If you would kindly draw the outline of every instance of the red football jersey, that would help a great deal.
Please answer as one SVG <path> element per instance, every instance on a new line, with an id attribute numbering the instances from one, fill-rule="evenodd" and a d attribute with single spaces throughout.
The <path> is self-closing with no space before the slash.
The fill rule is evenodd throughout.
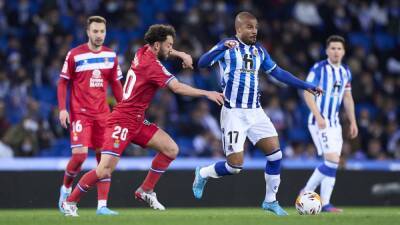
<path id="1" fill-rule="evenodd" d="M 146 45 L 138 50 L 127 74 L 123 90 L 123 100 L 114 107 L 114 111 L 130 114 L 144 114 L 144 112 L 148 107 L 158 89 L 167 85 L 169 81 L 175 78 L 160 62 L 155 54 L 149 49 L 149 45 Z"/>
<path id="2" fill-rule="evenodd" d="M 104 118 L 110 111 L 109 107 L 106 100 L 107 96 L 107 90 L 108 82 L 112 79 L 118 80 L 122 78 L 122 73 L 118 64 L 117 54 L 109 48 L 103 46 L 100 51 L 96 52 L 90 50 L 87 43 L 79 46 L 69 51 L 65 60 L 60 77 L 65 79 L 70 80 L 70 87 L 71 91 L 70 98 L 70 110 L 72 114 L 77 113 L 85 115 L 95 119 Z"/>

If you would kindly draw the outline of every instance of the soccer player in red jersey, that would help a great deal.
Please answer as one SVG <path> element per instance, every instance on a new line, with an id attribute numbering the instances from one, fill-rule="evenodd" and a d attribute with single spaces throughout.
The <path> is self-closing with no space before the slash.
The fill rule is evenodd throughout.
<path id="1" fill-rule="evenodd" d="M 109 84 L 118 103 L 122 98 L 122 86 L 119 80 L 123 77 L 119 67 L 116 53 L 103 45 L 106 33 L 106 21 L 103 17 L 97 16 L 90 16 L 87 21 L 87 28 L 88 42 L 70 50 L 67 55 L 60 76 L 58 84 L 58 91 L 59 117 L 61 125 L 66 129 L 71 122 L 70 131 L 70 135 L 72 155 L 67 165 L 64 176 L 63 184 L 60 189 L 59 208 L 63 214 L 62 203 L 71 193 L 73 181 L 80 171 L 83 163 L 87 157 L 89 147 L 96 150 L 96 158 L 99 164 L 101 156 L 100 151 L 102 146 L 104 137 L 106 118 L 110 113 L 109 105 L 107 103 L 107 88 Z M 98 191 L 98 208 L 96 213 L 99 215 L 113 215 L 118 213 L 107 208 L 108 193 L 110 188 L 111 177 L 101 179 L 97 185 Z M 70 99 L 69 104 L 70 116 L 66 108 L 66 100 L 68 83 L 70 87 Z"/>
<path id="2" fill-rule="evenodd" d="M 127 74 L 123 90 L 123 99 L 114 109 L 107 121 L 107 128 L 105 134 L 105 142 L 102 149 L 101 161 L 97 168 L 86 173 L 81 179 L 71 194 L 63 204 L 64 211 L 66 216 L 78 216 L 76 204 L 86 192 L 102 179 L 108 179 L 115 168 L 123 151 L 128 144 L 132 142 L 143 147 L 154 149 L 158 152 L 154 158 L 150 169 L 147 176 L 142 184 L 135 192 L 135 197 L 148 203 L 150 207 L 160 210 L 166 209 L 157 199 L 154 188 L 160 177 L 166 170 L 171 162 L 175 159 L 178 153 L 178 146 L 170 136 L 163 130 L 154 124 L 149 122 L 144 118 L 145 112 L 157 90 L 160 88 L 167 87 L 177 94 L 198 97 L 204 96 L 220 105 L 223 105 L 223 97 L 222 93 L 197 89 L 179 82 L 173 75 L 169 73 L 159 60 L 168 58 L 168 56 L 176 56 L 182 59 L 184 67 L 192 67 L 192 60 L 190 56 L 185 53 L 176 51 L 172 47 L 175 36 L 175 31 L 173 27 L 168 25 L 152 25 L 146 33 L 144 39 L 148 44 L 138 50 Z"/>

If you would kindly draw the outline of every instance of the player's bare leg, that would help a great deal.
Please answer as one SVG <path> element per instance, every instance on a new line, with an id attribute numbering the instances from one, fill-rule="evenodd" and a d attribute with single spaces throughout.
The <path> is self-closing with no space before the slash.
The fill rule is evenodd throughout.
<path id="1" fill-rule="evenodd" d="M 111 182 L 111 177 L 109 178 L 102 179 L 97 183 L 98 201 L 98 202 L 96 214 L 99 215 L 118 215 L 118 212 L 111 210 L 107 207 L 107 203 Z M 96 149 L 96 159 L 98 164 L 100 164 L 101 158 L 101 149 Z"/>
<path id="2" fill-rule="evenodd" d="M 69 197 L 64 201 L 62 205 L 64 210 L 64 215 L 69 216 L 78 216 L 77 211 L 77 204 L 86 192 L 87 192 L 96 185 L 99 180 L 111 177 L 112 172 L 114 171 L 117 164 L 120 158 L 112 155 L 102 154 L 100 163 L 97 168 L 85 173 L 78 183 Z"/>
<path id="3" fill-rule="evenodd" d="M 72 148 L 72 155 L 67 165 L 64 176 L 63 180 L 63 184 L 60 189 L 60 193 L 58 205 L 59 209 L 61 213 L 64 213 L 62 206 L 62 202 L 66 200 L 69 195 L 70 195 L 72 190 L 72 186 L 74 179 L 79 173 L 81 171 L 81 167 L 85 160 L 86 160 L 88 152 L 88 148 L 86 147 L 74 147 L 76 148 Z"/>
<path id="4" fill-rule="evenodd" d="M 135 197 L 148 203 L 150 207 L 159 210 L 165 210 L 165 208 L 157 199 L 155 191 L 154 193 L 154 188 L 162 174 L 165 172 L 171 162 L 177 157 L 179 150 L 177 145 L 174 141 L 166 132 L 161 129 L 159 129 L 153 136 L 148 143 L 146 147 L 157 150 L 158 151 L 157 155 L 153 159 L 151 167 L 145 179 L 142 184 L 135 192 Z"/>
<path id="5" fill-rule="evenodd" d="M 282 153 L 280 149 L 279 140 L 277 136 L 271 137 L 261 139 L 256 143 L 256 147 L 260 149 L 265 153 L 267 161 L 265 170 L 266 192 L 265 198 L 262 204 L 262 208 L 272 212 L 279 216 L 284 216 L 288 215 L 286 211 L 281 208 L 276 198 L 276 194 L 278 191 L 280 183 L 280 164 L 282 157 Z"/>

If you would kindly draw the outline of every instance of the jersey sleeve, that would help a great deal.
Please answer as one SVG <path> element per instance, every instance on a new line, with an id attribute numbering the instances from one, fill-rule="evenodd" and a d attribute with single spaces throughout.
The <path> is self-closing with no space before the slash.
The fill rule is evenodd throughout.
<path id="1" fill-rule="evenodd" d="M 116 54 L 114 61 L 114 66 L 112 70 L 112 75 L 111 79 L 115 80 L 119 80 L 123 78 L 122 72 L 120 67 L 119 64 L 118 60 L 118 56 Z"/>
<path id="2" fill-rule="evenodd" d="M 310 70 L 307 76 L 306 81 L 311 83 L 317 87 L 320 81 L 321 73 L 321 68 L 320 68 L 318 63 L 316 63 Z"/>
<path id="3" fill-rule="evenodd" d="M 267 73 L 269 73 L 274 69 L 275 69 L 277 65 L 272 59 L 264 47 L 261 46 L 262 54 L 262 61 L 261 66 L 263 70 Z"/>
<path id="4" fill-rule="evenodd" d="M 175 79 L 175 76 L 170 73 L 161 63 L 161 62 L 157 60 L 151 67 L 150 74 L 150 78 L 153 83 L 160 87 L 165 87 L 171 80 Z"/>
<path id="5" fill-rule="evenodd" d="M 74 70 L 75 64 L 73 57 L 71 54 L 71 51 L 69 51 L 66 57 L 60 74 L 60 78 L 63 78 L 68 80 L 72 78 Z"/>
<path id="6" fill-rule="evenodd" d="M 226 50 L 229 48 L 224 45 L 225 41 L 230 40 L 235 40 L 233 39 L 224 39 L 221 41 L 212 48 L 207 52 L 201 56 L 198 62 L 198 66 L 204 68 L 210 66 L 211 66 L 216 62 L 223 58 Z"/>

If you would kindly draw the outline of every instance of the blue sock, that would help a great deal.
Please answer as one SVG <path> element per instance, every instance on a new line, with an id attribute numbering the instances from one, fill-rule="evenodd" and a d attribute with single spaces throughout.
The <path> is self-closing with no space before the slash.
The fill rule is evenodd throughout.
<path id="1" fill-rule="evenodd" d="M 318 169 L 323 175 L 330 177 L 335 177 L 337 172 L 338 164 L 325 160 L 324 163 L 319 166 Z"/>
<path id="2" fill-rule="evenodd" d="M 267 155 L 266 156 L 267 161 L 265 169 L 266 192 L 264 201 L 267 202 L 272 202 L 276 201 L 276 195 L 278 191 L 280 184 L 280 164 L 282 157 L 282 153 L 280 149 L 277 149 L 277 150 Z"/>
<path id="3" fill-rule="evenodd" d="M 272 153 L 268 155 L 266 155 L 267 161 L 265 169 L 265 173 L 269 175 L 279 175 L 280 173 L 280 165 L 282 158 L 282 152 L 279 150 L 281 149 L 278 149 Z"/>
<path id="4" fill-rule="evenodd" d="M 214 168 L 218 176 L 222 176 L 231 175 L 239 173 L 242 169 L 242 167 L 240 166 L 233 166 L 229 164 L 225 161 L 221 161 L 216 163 L 215 162 Z"/>

